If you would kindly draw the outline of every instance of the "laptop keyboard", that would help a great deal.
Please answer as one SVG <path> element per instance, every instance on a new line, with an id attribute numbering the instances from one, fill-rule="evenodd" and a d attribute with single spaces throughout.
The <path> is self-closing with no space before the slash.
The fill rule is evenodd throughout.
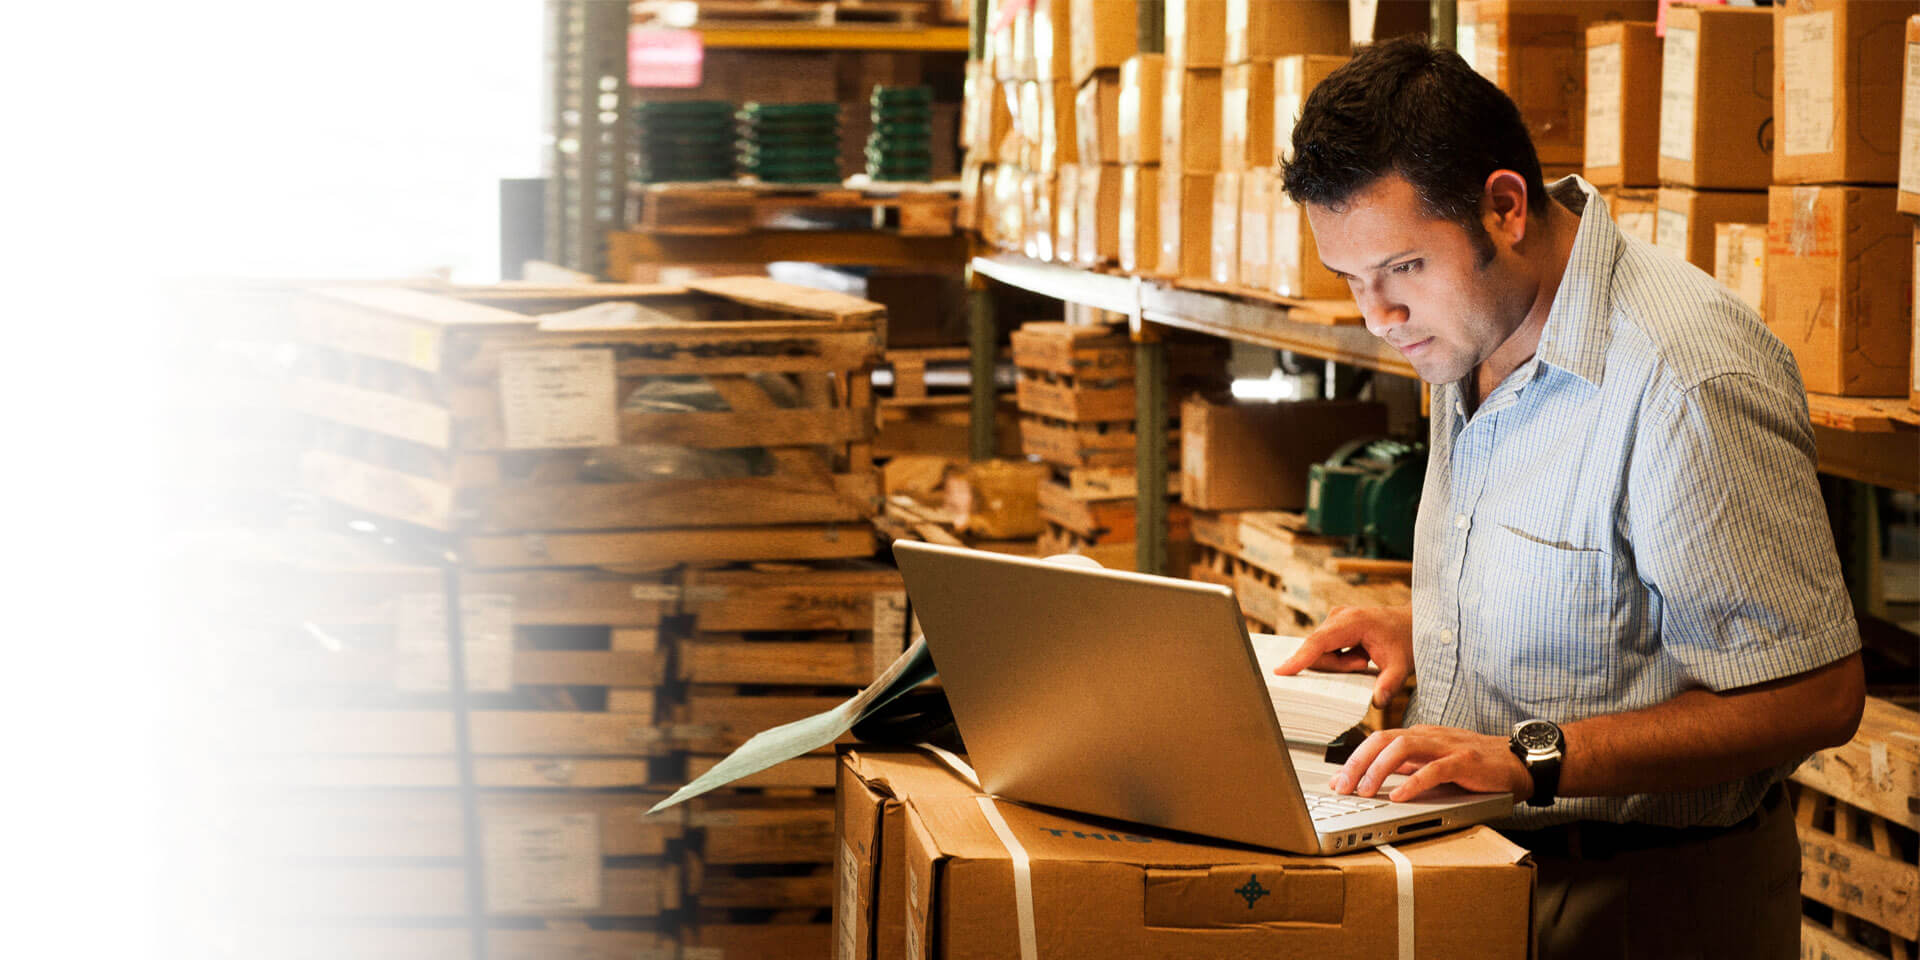
<path id="1" fill-rule="evenodd" d="M 1307 791 L 1303 791 L 1313 821 L 1318 821 L 1353 813 L 1371 810 L 1387 806 L 1389 801 L 1383 799 Z"/>

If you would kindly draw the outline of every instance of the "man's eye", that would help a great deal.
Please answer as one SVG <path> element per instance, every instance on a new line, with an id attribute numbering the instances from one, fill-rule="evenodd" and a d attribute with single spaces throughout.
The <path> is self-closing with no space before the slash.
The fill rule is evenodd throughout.
<path id="1" fill-rule="evenodd" d="M 1413 260 L 1396 265 L 1391 268 L 1393 273 L 1404 275 L 1416 272 L 1423 261 L 1417 260 Z"/>

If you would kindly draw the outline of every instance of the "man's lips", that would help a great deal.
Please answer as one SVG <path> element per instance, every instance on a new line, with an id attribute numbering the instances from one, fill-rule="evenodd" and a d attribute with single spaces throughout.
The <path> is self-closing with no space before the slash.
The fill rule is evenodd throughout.
<path id="1" fill-rule="evenodd" d="M 1395 344 L 1396 348 L 1406 355 L 1412 355 L 1422 351 L 1433 343 L 1433 338 L 1431 337 L 1407 344 Z"/>

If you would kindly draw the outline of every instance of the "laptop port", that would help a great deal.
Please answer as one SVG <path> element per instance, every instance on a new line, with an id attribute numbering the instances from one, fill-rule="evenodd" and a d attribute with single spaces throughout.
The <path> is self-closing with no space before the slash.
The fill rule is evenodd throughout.
<path id="1" fill-rule="evenodd" d="M 1420 830 L 1438 827 L 1443 824 L 1443 818 L 1434 818 L 1406 823 L 1399 826 L 1397 832 L 1402 835 Z"/>

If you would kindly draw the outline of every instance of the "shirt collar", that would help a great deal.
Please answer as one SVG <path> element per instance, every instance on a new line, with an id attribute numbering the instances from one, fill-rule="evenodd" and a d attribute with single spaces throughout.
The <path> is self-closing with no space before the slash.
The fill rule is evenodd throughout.
<path id="1" fill-rule="evenodd" d="M 1567 176 L 1547 186 L 1548 194 L 1581 217 L 1569 258 L 1535 352 L 1538 360 L 1564 370 L 1598 387 L 1602 381 L 1607 350 L 1611 339 L 1611 282 L 1615 265 L 1623 249 L 1622 235 L 1595 188 L 1578 176 Z"/>

